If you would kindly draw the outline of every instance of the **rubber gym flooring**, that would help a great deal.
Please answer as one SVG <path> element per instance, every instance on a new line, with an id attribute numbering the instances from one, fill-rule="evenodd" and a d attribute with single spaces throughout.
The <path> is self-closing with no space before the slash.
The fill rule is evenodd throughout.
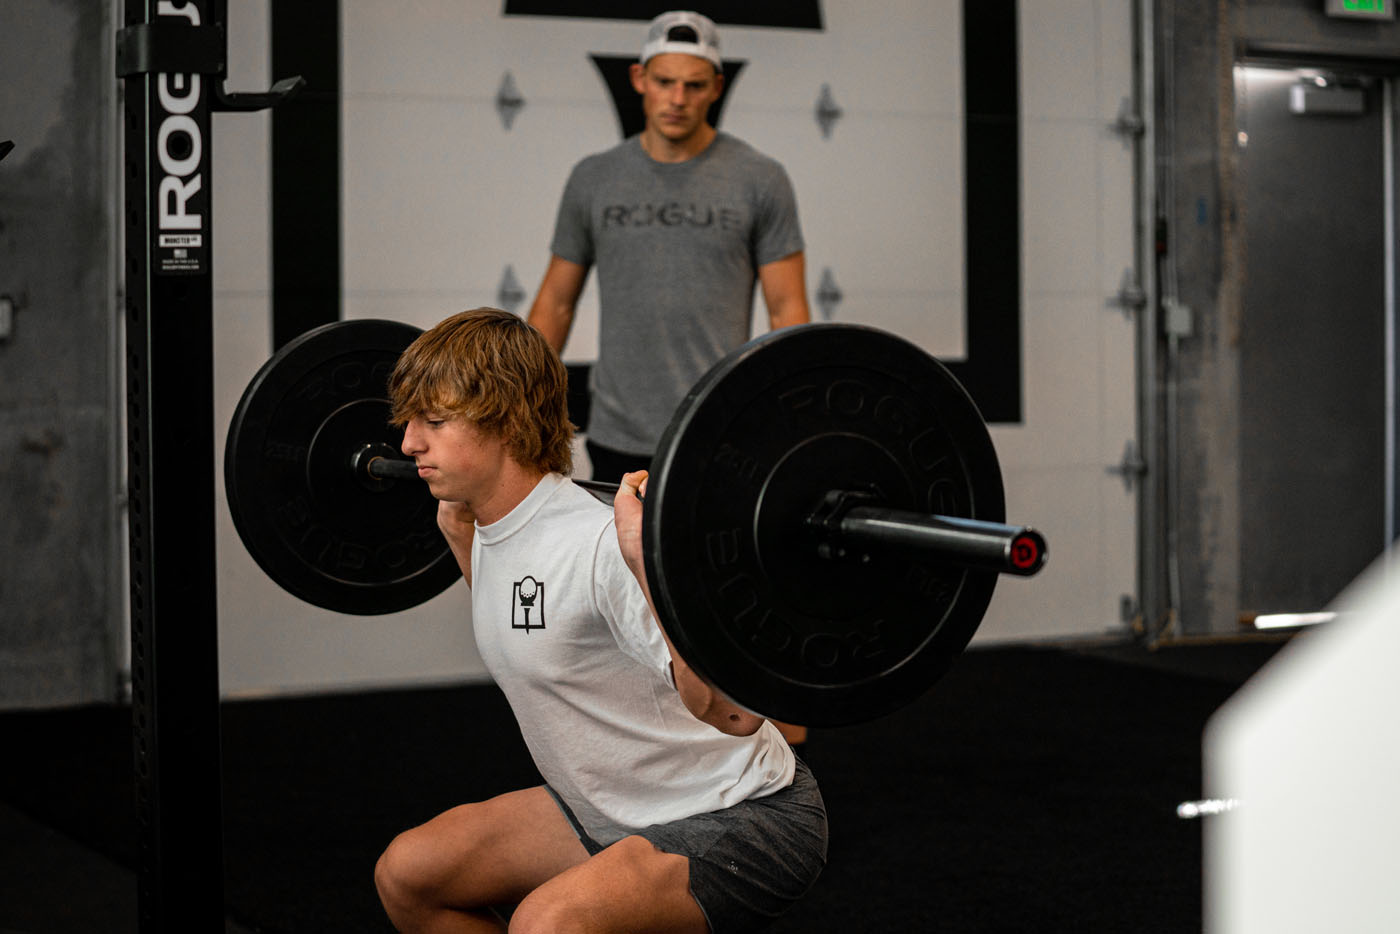
<path id="1" fill-rule="evenodd" d="M 802 753 L 821 782 L 831 821 L 831 859 L 814 892 L 769 930 L 789 934 L 835 931 L 956 932 L 1117 932 L 1178 934 L 1201 930 L 1201 825 L 1175 817 L 1177 803 L 1200 797 L 1201 733 L 1207 718 L 1283 643 L 1269 640 L 1148 649 L 1130 644 L 974 648 L 920 701 L 877 723 L 813 731 Z M 453 805 L 538 781 L 500 693 L 489 684 L 445 688 L 229 702 L 222 711 L 225 894 L 228 932 L 390 932 L 370 881 L 374 860 L 394 833 Z M 118 706 L 0 713 L 0 934 L 120 934 L 137 930 L 129 711 Z"/>

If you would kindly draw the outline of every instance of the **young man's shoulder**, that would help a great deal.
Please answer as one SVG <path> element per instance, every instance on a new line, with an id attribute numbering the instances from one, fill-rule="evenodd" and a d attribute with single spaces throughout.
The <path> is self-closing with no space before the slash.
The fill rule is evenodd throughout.
<path id="1" fill-rule="evenodd" d="M 543 512 L 551 522 L 566 521 L 581 530 L 591 530 L 586 535 L 611 523 L 613 516 L 611 504 L 602 500 L 570 479 L 556 475 L 558 486 L 550 495 Z"/>

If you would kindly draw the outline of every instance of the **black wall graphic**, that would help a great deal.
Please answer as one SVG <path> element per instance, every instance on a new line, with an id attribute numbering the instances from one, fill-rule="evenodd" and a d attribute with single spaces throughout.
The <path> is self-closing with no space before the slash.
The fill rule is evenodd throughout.
<path id="1" fill-rule="evenodd" d="M 663 12 L 674 9 L 696 10 L 722 25 L 769 27 L 819 30 L 823 28 L 819 0 L 720 0 L 695 4 L 633 0 L 505 0 L 502 13 L 507 16 L 550 16 L 576 18 L 637 20 L 646 22 Z"/>
<path id="2" fill-rule="evenodd" d="M 1020 423 L 1023 409 L 1020 280 L 1019 72 L 1016 0 L 962 0 L 965 107 L 965 358 L 947 364 L 971 394 L 989 423 Z M 339 0 L 272 3 L 273 75 L 280 77 L 301 73 L 309 81 L 305 93 L 273 111 L 272 151 L 273 325 L 274 347 L 311 328 L 340 318 L 341 290 L 340 249 Z M 720 25 L 823 30 L 819 0 L 755 3 L 749 0 L 697 4 Z M 503 0 L 504 16 L 539 16 L 646 21 L 676 4 L 614 0 Z M 595 54 L 593 58 L 613 99 L 624 137 L 640 129 L 640 111 L 626 75 L 627 56 Z M 732 87 L 743 62 L 726 63 L 726 94 Z M 721 99 L 712 115 L 719 126 Z"/>
<path id="3" fill-rule="evenodd" d="M 339 0 L 300 0 L 270 3 L 271 63 L 276 80 L 300 74 L 308 82 L 299 94 L 271 110 L 271 144 L 272 335 L 274 351 L 305 331 L 341 318 L 340 114 L 341 110 Z"/>
<path id="4" fill-rule="evenodd" d="M 965 290 L 965 359 L 947 364 L 976 401 L 988 423 L 1019 423 L 1022 419 L 1021 284 L 1019 134 L 1019 62 L 1015 0 L 964 0 L 962 5 L 964 30 L 963 53 L 965 112 L 964 140 Z"/>

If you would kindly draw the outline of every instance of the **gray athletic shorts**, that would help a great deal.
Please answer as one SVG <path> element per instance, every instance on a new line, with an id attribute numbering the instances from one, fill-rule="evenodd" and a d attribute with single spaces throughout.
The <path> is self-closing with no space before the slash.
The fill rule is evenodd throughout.
<path id="1" fill-rule="evenodd" d="M 724 810 L 705 813 L 666 824 L 656 825 L 637 831 L 662 851 L 687 857 L 690 864 L 690 889 L 714 934 L 732 934 L 759 930 L 785 911 L 811 888 L 827 861 L 827 818 L 820 791 L 810 769 L 798 758 L 793 784 L 771 795 L 745 801 Z M 567 805 L 546 785 L 591 856 L 605 848 L 586 833 Z"/>

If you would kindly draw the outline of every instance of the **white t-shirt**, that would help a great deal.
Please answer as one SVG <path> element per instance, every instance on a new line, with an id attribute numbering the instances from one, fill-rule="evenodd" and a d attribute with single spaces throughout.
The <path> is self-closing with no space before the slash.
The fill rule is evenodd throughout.
<path id="1" fill-rule="evenodd" d="M 477 528 L 472 548 L 472 606 L 475 637 L 484 663 L 511 705 L 538 770 L 594 839 L 605 846 L 642 828 L 728 807 L 744 800 L 774 793 L 792 783 L 795 755 L 770 721 L 751 737 L 731 737 L 696 719 L 683 705 L 673 685 L 669 653 L 640 588 L 621 556 L 610 507 L 558 474 L 550 474 L 504 519 Z"/>

